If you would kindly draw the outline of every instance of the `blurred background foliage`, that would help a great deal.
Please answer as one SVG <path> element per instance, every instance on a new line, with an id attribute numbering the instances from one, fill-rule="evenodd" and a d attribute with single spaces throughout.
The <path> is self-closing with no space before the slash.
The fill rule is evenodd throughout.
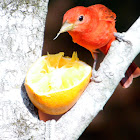
<path id="1" fill-rule="evenodd" d="M 139 0 L 109 0 L 54 0 L 50 0 L 49 3 L 48 12 L 46 20 L 46 25 L 44 41 L 44 46 L 41 54 L 46 56 L 47 52 L 52 53 L 65 52 L 65 56 L 71 56 L 73 51 L 77 51 L 80 59 L 91 65 L 93 64 L 93 60 L 91 55 L 89 51 L 84 48 L 77 45 L 77 44 L 73 43 L 71 37 L 66 33 L 61 34 L 54 42 L 53 39 L 55 37 L 61 26 L 64 13 L 69 9 L 76 6 L 88 6 L 96 4 L 103 4 L 116 13 L 117 17 L 116 24 L 116 28 L 118 32 L 126 32 L 129 28 L 136 20 L 140 15 L 140 11 Z M 119 84 L 112 96 L 104 107 L 104 110 L 99 112 L 99 113 L 79 139 L 80 140 L 98 140 L 102 139 L 113 140 L 140 140 L 140 78 L 136 78 L 138 79 L 134 79 L 133 84 L 127 89 L 123 89 Z M 104 57 L 102 53 L 99 53 L 98 68 L 100 63 Z M 140 66 L 140 55 L 136 57 L 135 61 L 138 66 Z"/>

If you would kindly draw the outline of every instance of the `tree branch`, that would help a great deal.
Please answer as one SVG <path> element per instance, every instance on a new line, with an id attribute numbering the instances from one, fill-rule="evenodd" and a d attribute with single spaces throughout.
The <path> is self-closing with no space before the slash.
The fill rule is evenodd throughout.
<path id="1" fill-rule="evenodd" d="M 138 19 L 130 29 L 125 33 L 121 34 L 123 37 L 123 41 L 114 41 L 108 53 L 102 63 L 101 63 L 99 68 L 97 72 L 98 72 L 99 78 L 102 81 L 99 83 L 90 82 L 88 86 L 83 94 L 73 108 L 61 117 L 57 122 L 53 123 L 53 128 L 54 126 L 53 133 L 53 138 L 55 135 L 55 139 L 62 140 L 62 139 L 69 140 L 75 140 L 79 138 L 79 137 L 86 128 L 95 117 L 98 113 L 99 111 L 103 109 L 104 106 L 111 96 L 122 78 L 123 78 L 126 71 L 129 66 L 136 56 L 139 54 L 140 50 L 140 18 L 138 18 Z"/>
<path id="2" fill-rule="evenodd" d="M 38 120 L 38 116 L 37 111 L 30 101 L 26 93 L 25 89 L 23 85 L 25 76 L 29 67 L 37 58 L 41 56 L 43 43 L 45 23 L 46 19 L 47 8 L 48 0 L 1 0 L 0 5 L 0 101 L 0 139 L 4 140 L 9 139 L 25 139 L 23 140 L 32 139 L 44 139 L 46 135 L 45 123 Z"/>

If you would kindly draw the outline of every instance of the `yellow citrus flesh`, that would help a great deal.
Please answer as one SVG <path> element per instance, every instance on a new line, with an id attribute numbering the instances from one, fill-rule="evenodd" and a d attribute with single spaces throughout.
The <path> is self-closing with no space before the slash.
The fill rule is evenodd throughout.
<path id="1" fill-rule="evenodd" d="M 88 84 L 91 76 L 91 67 L 85 63 L 79 60 L 76 53 L 74 51 L 72 58 L 64 57 L 63 58 L 64 53 L 60 51 L 60 53 L 53 55 L 49 54 L 38 59 L 31 67 L 28 72 L 26 76 L 25 83 L 25 87 L 29 97 L 33 104 L 39 109 L 43 112 L 48 114 L 55 115 L 59 115 L 64 113 L 70 109 L 77 101 Z"/>

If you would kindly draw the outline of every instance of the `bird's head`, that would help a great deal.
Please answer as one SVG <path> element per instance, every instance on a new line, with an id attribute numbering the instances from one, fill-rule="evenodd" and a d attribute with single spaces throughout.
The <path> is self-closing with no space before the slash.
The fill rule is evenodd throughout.
<path id="1" fill-rule="evenodd" d="M 54 39 L 55 39 L 61 34 L 59 33 L 68 32 L 87 32 L 85 31 L 90 30 L 91 23 L 90 25 L 92 18 L 93 20 L 91 10 L 85 7 L 81 6 L 77 6 L 77 7 L 71 9 L 66 12 L 63 17 L 63 23 L 61 28 L 57 35 Z"/>

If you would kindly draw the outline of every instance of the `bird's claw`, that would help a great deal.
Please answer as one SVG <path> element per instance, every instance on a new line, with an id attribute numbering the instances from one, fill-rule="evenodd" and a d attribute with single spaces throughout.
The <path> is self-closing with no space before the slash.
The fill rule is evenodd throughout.
<path id="1" fill-rule="evenodd" d="M 125 40 L 125 35 L 126 34 L 122 33 L 115 32 L 114 35 L 116 37 L 118 41 L 122 42 L 122 41 L 127 43 L 131 45 L 132 45 L 131 41 L 130 41 L 126 39 Z"/>
<path id="2" fill-rule="evenodd" d="M 91 81 L 94 81 L 96 83 L 100 83 L 101 81 L 101 79 L 99 79 L 99 76 L 96 70 L 93 70 L 92 73 Z"/>

